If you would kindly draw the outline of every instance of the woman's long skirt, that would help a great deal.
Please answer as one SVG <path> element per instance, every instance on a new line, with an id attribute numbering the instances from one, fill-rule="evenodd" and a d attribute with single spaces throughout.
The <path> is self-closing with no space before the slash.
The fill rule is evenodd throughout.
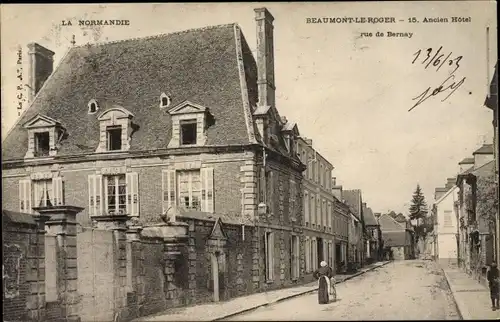
<path id="1" fill-rule="evenodd" d="M 329 295 L 330 287 L 328 278 L 324 276 L 323 276 L 319 278 L 318 296 L 318 300 L 319 304 L 328 304 L 329 302 Z"/>

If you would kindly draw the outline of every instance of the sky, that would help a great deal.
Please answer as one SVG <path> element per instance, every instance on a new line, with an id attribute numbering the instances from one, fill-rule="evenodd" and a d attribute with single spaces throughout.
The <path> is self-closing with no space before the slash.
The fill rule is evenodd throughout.
<path id="1" fill-rule="evenodd" d="M 283 116 L 298 123 L 300 135 L 312 139 L 314 148 L 335 166 L 333 174 L 345 189 L 361 189 L 364 201 L 376 212 L 396 211 L 407 214 L 412 194 L 417 184 L 421 186 L 429 205 L 433 203 L 434 188 L 446 185 L 446 178 L 457 174 L 459 162 L 483 144 L 492 142 L 492 112 L 483 106 L 496 58 L 496 4 L 492 1 L 416 2 L 261 3 L 158 4 L 1 5 L 1 41 L 2 140 L 18 118 L 16 64 L 18 46 L 23 49 L 24 67 L 27 71 L 27 43 L 37 42 L 55 52 L 55 67 L 69 48 L 73 34 L 77 45 L 142 37 L 234 22 L 240 25 L 247 41 L 255 55 L 256 42 L 254 8 L 265 6 L 274 16 L 275 79 L 278 111 Z M 423 62 L 428 49 L 432 47 L 431 56 L 441 47 L 441 59 L 462 56 L 454 73 L 456 91 L 443 101 L 453 89 L 448 89 L 431 97 L 409 111 L 418 100 L 413 100 L 430 87 L 430 93 L 447 79 L 455 67 L 455 59 L 449 66 L 446 59 L 440 70 Z M 306 23 L 309 17 L 394 17 L 396 23 L 361 24 L 351 23 Z M 91 29 L 77 26 L 76 19 L 125 19 L 130 21 L 130 26 L 107 26 Z M 376 37 L 375 32 L 412 33 L 412 37 Z M 424 18 L 448 17 L 449 23 L 422 23 Z M 468 17 L 471 22 L 451 23 L 451 17 Z M 62 20 L 73 21 L 73 26 L 62 26 Z M 362 37 L 361 33 L 372 33 L 372 37 Z M 408 22 L 414 16 L 419 23 Z M 488 25 L 490 29 L 488 38 L 485 30 Z M 487 56 L 487 37 L 490 50 Z M 454 81 L 449 79 L 444 88 Z"/>

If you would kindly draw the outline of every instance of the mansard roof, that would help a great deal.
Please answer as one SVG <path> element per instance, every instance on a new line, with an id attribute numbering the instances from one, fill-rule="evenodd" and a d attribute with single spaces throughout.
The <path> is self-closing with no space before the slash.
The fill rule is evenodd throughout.
<path id="1" fill-rule="evenodd" d="M 69 50 L 36 97 L 14 126 L 2 144 L 2 156 L 4 161 L 22 159 L 27 151 L 28 131 L 22 126 L 39 114 L 60 121 L 69 134 L 61 143 L 58 156 L 87 154 L 95 151 L 99 142 L 99 122 L 96 114 L 89 114 L 87 104 L 93 98 L 99 103 L 101 112 L 114 105 L 119 105 L 134 115 L 133 122 L 139 124 L 139 130 L 133 133 L 130 151 L 161 149 L 166 148 L 171 138 L 172 128 L 171 116 L 166 109 L 158 109 L 158 100 L 162 92 L 170 92 L 173 107 L 186 100 L 209 108 L 216 122 L 207 129 L 207 145 L 239 145 L 253 143 L 255 131 L 251 113 L 257 102 L 257 69 L 255 60 L 237 24 L 228 24 L 150 37 L 74 47 Z"/>

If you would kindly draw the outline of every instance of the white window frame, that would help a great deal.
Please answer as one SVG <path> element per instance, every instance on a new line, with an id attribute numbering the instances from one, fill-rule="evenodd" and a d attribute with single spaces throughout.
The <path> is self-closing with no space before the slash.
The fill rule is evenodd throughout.
<path id="1" fill-rule="evenodd" d="M 111 175 L 104 175 L 103 178 L 104 205 L 105 212 L 109 214 L 112 210 L 116 214 L 120 213 L 120 209 L 122 209 L 122 213 L 126 214 L 127 210 L 127 204 L 128 192 L 129 188 L 127 186 L 126 178 L 126 174 L 115 174 Z M 115 209 L 110 209 L 108 202 L 108 185 L 111 179 L 114 181 L 115 195 Z M 119 190 L 120 186 L 119 182 L 121 177 L 124 183 L 125 189 L 125 194 L 119 194 Z M 124 208 L 120 208 L 120 202 L 119 204 L 120 196 L 125 196 L 125 203 L 123 204 Z"/>
<path id="2" fill-rule="evenodd" d="M 316 207 L 316 198 L 315 193 L 311 193 L 311 201 L 310 205 L 311 209 L 310 216 L 311 214 L 311 223 L 313 227 L 315 226 L 317 222 Z"/>

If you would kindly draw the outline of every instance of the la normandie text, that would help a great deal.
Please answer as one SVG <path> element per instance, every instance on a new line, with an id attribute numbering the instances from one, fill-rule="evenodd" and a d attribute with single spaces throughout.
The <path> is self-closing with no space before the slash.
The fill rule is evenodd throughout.
<path id="1" fill-rule="evenodd" d="M 130 25 L 130 20 L 117 20 L 111 19 L 113 20 L 78 20 L 78 26 L 89 26 L 96 25 L 101 26 L 99 25 L 105 26 L 109 25 L 110 26 L 126 26 Z M 73 26 L 73 24 L 71 20 L 63 20 L 61 25 L 64 26 Z"/>

